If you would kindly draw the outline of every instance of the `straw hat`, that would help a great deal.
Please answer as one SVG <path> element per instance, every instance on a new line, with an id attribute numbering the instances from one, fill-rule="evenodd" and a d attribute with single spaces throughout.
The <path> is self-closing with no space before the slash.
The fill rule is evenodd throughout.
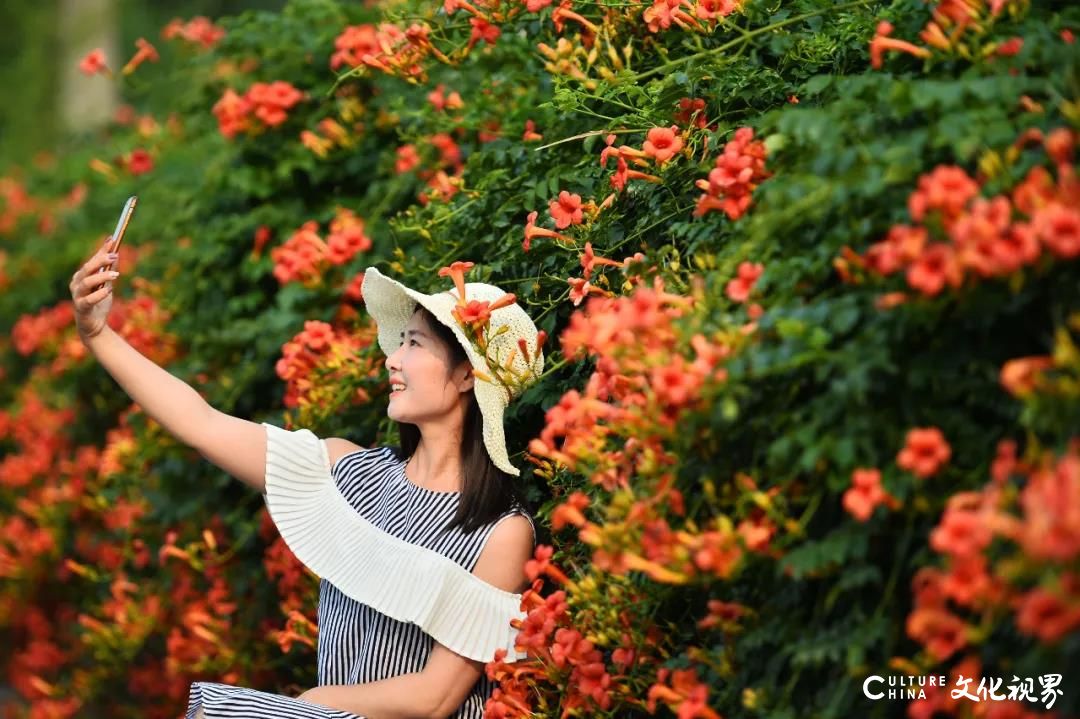
<path id="1" fill-rule="evenodd" d="M 544 355 L 537 346 L 538 330 L 528 315 L 516 302 L 492 311 L 486 336 L 488 340 L 487 354 L 492 360 L 491 365 L 464 332 L 452 312 L 459 303 L 456 288 L 430 295 L 413 290 L 382 274 L 374 267 L 367 267 L 361 289 L 367 310 L 377 323 L 378 341 L 381 349 L 388 357 L 400 346 L 402 334 L 418 303 L 431 312 L 438 320 L 451 329 L 465 350 L 473 368 L 495 381 L 488 381 L 478 375 L 474 384 L 474 392 L 483 417 L 483 438 L 488 454 L 495 466 L 512 476 L 520 476 L 520 470 L 509 462 L 503 426 L 504 410 L 523 388 L 535 382 L 544 369 Z M 508 294 L 497 286 L 476 282 L 468 282 L 463 285 L 465 293 L 462 304 L 473 301 L 492 303 Z M 492 365 L 503 366 L 512 350 L 514 354 L 510 366 L 514 376 L 522 379 L 520 384 L 511 383 L 509 387 L 498 381 Z M 527 364 L 518 346 L 519 339 L 524 339 L 532 362 Z M 498 335 L 501 327 L 509 328 Z"/>

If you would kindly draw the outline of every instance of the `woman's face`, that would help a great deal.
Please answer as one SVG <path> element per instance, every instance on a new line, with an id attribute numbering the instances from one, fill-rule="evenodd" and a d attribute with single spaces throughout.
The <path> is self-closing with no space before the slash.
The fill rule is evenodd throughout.
<path id="1" fill-rule="evenodd" d="M 464 362 L 451 376 L 448 371 L 449 350 L 425 322 L 421 313 L 413 313 L 401 337 L 401 345 L 386 360 L 390 383 L 405 383 L 405 389 L 391 392 L 387 412 L 389 417 L 397 421 L 411 423 L 420 426 L 447 419 L 450 413 L 463 407 L 463 394 L 473 386 L 470 363 Z"/>

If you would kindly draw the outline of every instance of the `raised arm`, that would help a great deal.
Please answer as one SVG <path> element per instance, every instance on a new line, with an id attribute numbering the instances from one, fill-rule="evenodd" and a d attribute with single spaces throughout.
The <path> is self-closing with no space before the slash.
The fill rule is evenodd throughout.
<path id="1" fill-rule="evenodd" d="M 181 442 L 199 451 L 205 458 L 245 483 L 262 492 L 265 485 L 266 429 L 259 424 L 227 415 L 211 407 L 194 388 L 156 364 L 133 347 L 106 323 L 112 300 L 111 282 L 118 273 L 97 273 L 116 258 L 106 252 L 106 244 L 73 274 L 70 286 L 74 304 L 77 329 L 84 344 L 122 388 L 141 409 Z"/>
<path id="2" fill-rule="evenodd" d="M 96 335 L 83 340 L 88 348 L 123 389 L 142 410 L 179 441 L 197 450 L 203 457 L 241 481 L 262 492 L 265 482 L 266 430 L 262 425 L 223 413 L 213 408 L 189 385 L 148 359 L 107 326 Z"/>

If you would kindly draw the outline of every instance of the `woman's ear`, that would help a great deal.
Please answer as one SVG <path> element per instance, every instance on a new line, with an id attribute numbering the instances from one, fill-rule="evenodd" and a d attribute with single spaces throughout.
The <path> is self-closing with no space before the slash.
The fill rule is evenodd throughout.
<path id="1" fill-rule="evenodd" d="M 475 384 L 475 378 L 472 366 L 468 364 L 465 375 L 461 381 L 460 386 L 462 391 L 467 391 L 474 388 Z"/>

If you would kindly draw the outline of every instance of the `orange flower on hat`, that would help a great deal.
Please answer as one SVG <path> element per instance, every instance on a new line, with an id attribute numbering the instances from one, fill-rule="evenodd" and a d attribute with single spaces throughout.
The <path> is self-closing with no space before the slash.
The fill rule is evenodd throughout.
<path id="1" fill-rule="evenodd" d="M 455 261 L 451 265 L 440 268 L 438 272 L 439 277 L 451 276 L 458 293 L 458 298 L 457 302 L 459 306 L 463 306 L 465 302 L 465 289 L 464 274 L 474 266 L 474 262 L 462 261 Z"/>
<path id="2" fill-rule="evenodd" d="M 493 311 L 516 304 L 516 294 L 505 292 L 494 301 L 469 299 L 465 295 L 464 275 L 475 263 L 458 261 L 439 269 L 439 277 L 451 276 L 457 289 L 457 301 L 450 313 L 477 354 L 482 357 L 488 371 L 479 370 L 474 365 L 473 374 L 479 380 L 502 386 L 512 400 L 529 382 L 528 375 L 537 375 L 524 337 L 511 347 L 505 356 L 490 357 L 489 342 L 503 333 L 505 324 L 488 335 Z M 536 335 L 536 347 L 532 351 L 537 358 L 546 339 L 546 332 L 538 331 Z M 519 353 L 526 367 L 523 371 L 513 364 Z"/>
<path id="3" fill-rule="evenodd" d="M 516 296 L 512 293 L 507 293 L 494 302 L 490 302 L 479 300 L 468 300 L 463 305 L 459 303 L 452 311 L 453 316 L 462 326 L 470 329 L 480 345 L 481 349 L 486 351 L 486 342 L 483 338 L 483 330 L 490 322 L 492 311 L 513 304 L 516 300 Z"/>

